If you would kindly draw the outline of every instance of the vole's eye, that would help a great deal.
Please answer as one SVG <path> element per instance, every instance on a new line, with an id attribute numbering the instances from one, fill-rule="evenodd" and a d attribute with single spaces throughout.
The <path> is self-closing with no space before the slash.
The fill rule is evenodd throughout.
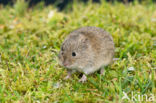
<path id="1" fill-rule="evenodd" d="M 74 52 L 72 52 L 72 56 L 76 56 L 76 53 Z"/>

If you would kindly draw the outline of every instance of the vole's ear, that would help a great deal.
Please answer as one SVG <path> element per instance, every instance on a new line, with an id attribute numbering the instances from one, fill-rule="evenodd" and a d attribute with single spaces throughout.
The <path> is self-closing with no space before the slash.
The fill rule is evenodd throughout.
<path id="1" fill-rule="evenodd" d="M 87 38 L 83 35 L 78 35 L 80 36 L 79 39 L 81 43 L 87 44 L 88 42 L 88 38 Z"/>
<path id="2" fill-rule="evenodd" d="M 79 40 L 80 44 L 80 48 L 83 50 L 86 50 L 88 48 L 89 42 L 88 38 L 83 35 L 80 35 L 80 40 L 79 38 L 80 42 Z"/>

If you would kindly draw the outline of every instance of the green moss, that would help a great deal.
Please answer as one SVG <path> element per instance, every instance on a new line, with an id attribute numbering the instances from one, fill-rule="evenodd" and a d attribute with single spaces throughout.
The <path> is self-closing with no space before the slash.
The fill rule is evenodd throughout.
<path id="1" fill-rule="evenodd" d="M 104 2 L 100 4 L 92 4 L 91 2 L 86 4 L 74 2 L 72 12 L 70 7 L 63 12 L 59 12 L 51 6 L 45 7 L 38 7 L 28 10 L 27 5 L 22 2 L 17 2 L 14 7 L 3 7 L 0 11 L 0 55 L 0 102 L 38 102 L 36 101 L 44 102 L 62 102 L 66 103 L 79 102 L 89 103 L 96 102 L 102 103 L 111 101 L 116 103 L 122 101 L 123 92 L 127 92 L 129 96 L 132 91 L 137 93 L 148 94 L 156 94 L 156 78 L 155 74 L 156 64 L 156 24 L 156 7 L 152 4 L 145 5 L 136 3 L 132 4 L 125 4 L 117 3 L 111 4 Z M 78 75 L 74 73 L 72 80 L 64 81 L 63 79 L 66 75 L 66 70 L 59 66 L 57 55 L 61 44 L 65 37 L 72 31 L 77 28 L 83 27 L 84 26 L 95 26 L 100 27 L 111 33 L 114 39 L 116 49 L 115 58 L 120 58 L 111 65 L 106 68 L 105 75 L 101 77 L 98 73 L 88 76 L 88 82 L 83 84 L 78 82 Z M 128 67 L 134 67 L 135 71 L 128 71 Z M 67 7 L 73 6 L 71 5 Z"/>

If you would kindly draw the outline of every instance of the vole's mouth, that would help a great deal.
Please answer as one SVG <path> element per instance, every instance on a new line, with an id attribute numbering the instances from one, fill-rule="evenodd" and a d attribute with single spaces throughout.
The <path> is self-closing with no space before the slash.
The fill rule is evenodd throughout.
<path id="1" fill-rule="evenodd" d="M 65 65 L 61 62 L 59 62 L 59 65 L 65 68 L 72 69 L 71 66 L 67 65 Z"/>
<path id="2" fill-rule="evenodd" d="M 73 66 L 70 62 L 66 61 L 65 61 L 61 63 L 63 64 L 63 66 L 70 69 L 71 68 L 73 68 Z"/>
<path id="3" fill-rule="evenodd" d="M 66 67 L 64 68 L 72 69 L 71 66 L 67 65 L 63 67 Z"/>
<path id="4" fill-rule="evenodd" d="M 75 70 L 77 68 L 72 66 L 73 65 L 66 65 L 68 66 L 63 66 L 66 68 L 71 70 Z"/>

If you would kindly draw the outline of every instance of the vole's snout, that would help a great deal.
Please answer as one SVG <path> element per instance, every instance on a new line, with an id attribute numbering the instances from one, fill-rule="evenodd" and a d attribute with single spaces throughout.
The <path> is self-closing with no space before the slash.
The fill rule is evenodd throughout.
<path id="1" fill-rule="evenodd" d="M 70 66 L 70 64 L 68 60 L 66 59 L 63 60 L 63 65 L 66 67 Z"/>
<path id="2" fill-rule="evenodd" d="M 67 62 L 63 62 L 63 64 L 65 67 L 69 65 Z"/>

